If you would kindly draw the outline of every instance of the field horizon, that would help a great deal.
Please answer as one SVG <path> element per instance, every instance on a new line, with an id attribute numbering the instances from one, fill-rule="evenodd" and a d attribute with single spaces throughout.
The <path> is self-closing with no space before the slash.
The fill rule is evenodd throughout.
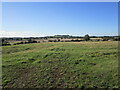
<path id="1" fill-rule="evenodd" d="M 1 34 L 0 38 L 1 42 L 0 41 L 1 57 L 1 65 L 2 67 L 0 71 L 1 75 L 0 74 L 2 85 L 0 81 L 0 88 L 3 87 L 3 89 L 36 89 L 63 89 L 67 89 L 71 88 L 80 89 L 98 88 L 105 89 L 118 89 L 119 85 L 118 60 L 118 52 L 120 37 L 118 29 L 118 9 L 120 3 L 116 2 L 90 2 L 92 1 L 86 2 L 76 2 L 77 0 L 73 1 L 69 0 L 66 2 L 50 2 L 49 0 L 45 2 L 30 2 L 11 2 L 1 2 L 2 23 L 0 32 Z"/>

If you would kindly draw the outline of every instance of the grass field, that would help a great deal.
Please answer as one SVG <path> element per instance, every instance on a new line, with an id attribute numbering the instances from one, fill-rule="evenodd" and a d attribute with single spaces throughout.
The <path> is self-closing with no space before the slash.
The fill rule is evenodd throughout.
<path id="1" fill-rule="evenodd" d="M 52 42 L 32 44 L 15 45 L 9 46 L 3 46 L 3 59 L 2 63 L 3 67 L 3 87 L 6 88 L 43 88 L 47 87 L 62 88 L 98 88 L 117 88 L 118 86 L 118 50 L 117 52 L 118 46 L 118 42 L 116 41 L 103 41 L 99 42 Z"/>

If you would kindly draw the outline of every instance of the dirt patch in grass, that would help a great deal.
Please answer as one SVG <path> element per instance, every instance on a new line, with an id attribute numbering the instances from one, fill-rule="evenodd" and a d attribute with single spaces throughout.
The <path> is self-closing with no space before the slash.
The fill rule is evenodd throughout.
<path id="1" fill-rule="evenodd" d="M 52 82 L 51 83 L 54 88 L 62 88 L 66 86 L 66 84 L 64 80 L 61 78 L 65 75 L 63 75 L 64 73 L 60 68 L 56 67 L 54 68 L 53 68 L 51 72 Z"/>
<path id="2" fill-rule="evenodd" d="M 15 87 L 13 88 L 19 88 L 30 87 L 34 87 L 36 85 L 36 81 L 33 79 L 32 78 L 33 73 L 37 70 L 34 68 L 21 68 L 15 71 L 17 75 L 11 80 L 11 82 L 7 84 L 7 87 L 11 88 Z"/>

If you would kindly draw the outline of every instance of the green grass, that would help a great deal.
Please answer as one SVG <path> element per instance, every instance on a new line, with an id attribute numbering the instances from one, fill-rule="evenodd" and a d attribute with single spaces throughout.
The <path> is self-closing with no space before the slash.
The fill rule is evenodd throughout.
<path id="1" fill-rule="evenodd" d="M 36 88 L 42 88 L 46 87 L 51 88 L 49 87 L 60 88 L 96 88 L 94 87 L 101 88 L 117 88 L 118 86 L 118 56 L 117 54 L 118 42 L 114 41 L 105 41 L 103 42 L 58 42 L 31 44 L 16 45 L 10 46 L 4 46 L 3 49 L 3 79 L 3 87 L 6 88 Z"/>

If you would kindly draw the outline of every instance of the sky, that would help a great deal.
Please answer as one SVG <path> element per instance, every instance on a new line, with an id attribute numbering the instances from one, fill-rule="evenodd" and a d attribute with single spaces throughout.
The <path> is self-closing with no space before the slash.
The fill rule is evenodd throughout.
<path id="1" fill-rule="evenodd" d="M 2 34 L 2 36 L 41 36 L 60 35 L 68 35 L 79 36 L 83 36 L 86 34 L 88 34 L 92 36 L 98 36 L 105 35 L 103 36 L 114 35 L 118 35 L 118 3 L 116 2 L 5 2 L 3 3 L 2 4 L 2 30 L 0 31 Z"/>

